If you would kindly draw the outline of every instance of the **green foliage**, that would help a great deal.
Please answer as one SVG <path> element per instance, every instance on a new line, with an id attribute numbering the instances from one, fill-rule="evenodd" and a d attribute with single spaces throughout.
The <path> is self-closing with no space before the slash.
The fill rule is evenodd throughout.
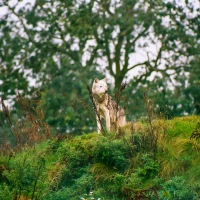
<path id="1" fill-rule="evenodd" d="M 188 78 L 184 75 L 179 77 L 179 80 L 177 80 L 178 86 L 171 86 L 170 88 L 167 86 L 171 85 L 170 81 L 171 77 L 155 77 L 153 81 L 148 81 L 144 84 L 130 83 L 127 88 L 127 93 L 134 93 L 131 95 L 127 98 L 127 113 L 137 113 L 133 116 L 137 119 L 144 115 L 144 102 L 140 100 L 143 99 L 143 92 L 147 92 L 148 96 L 152 100 L 157 111 L 163 114 L 169 119 L 179 116 L 198 114 L 198 101 L 197 101 L 199 93 L 198 86 L 197 88 L 199 78 L 197 78 L 200 73 L 196 72 L 190 80 L 192 85 L 188 86 L 185 81 Z M 192 65 L 190 70 L 192 70 Z M 130 115 L 131 120 L 132 115 Z"/>
<path id="2" fill-rule="evenodd" d="M 187 181 L 182 177 L 174 176 L 176 177 L 171 177 L 173 178 L 167 181 L 162 185 L 163 189 L 163 190 L 160 194 L 161 199 L 166 200 L 171 200 L 169 199 L 178 200 L 178 199 L 185 200 L 191 200 L 200 198 L 197 190 L 198 189 L 191 185 L 188 185 Z M 195 190 L 196 188 L 196 192 Z"/>
<path id="3" fill-rule="evenodd" d="M 153 160 L 148 154 L 143 154 L 143 156 L 142 154 L 140 158 L 141 162 L 140 160 L 141 163 L 140 164 L 142 168 L 136 169 L 136 172 L 135 173 L 142 178 L 147 179 L 147 180 L 153 178 L 158 175 L 159 169 L 159 163 L 158 165 L 157 161 Z"/>
<path id="4" fill-rule="evenodd" d="M 91 82 L 96 73 L 98 77 L 98 73 L 91 69 L 87 71 L 83 71 L 82 74 L 76 72 L 77 67 L 70 64 L 65 60 L 63 60 L 62 67 L 63 68 L 57 69 L 57 73 L 51 73 L 51 81 L 46 82 L 41 89 L 41 96 L 42 94 L 41 105 L 42 108 L 45 112 L 45 118 L 47 122 L 52 128 L 55 132 L 64 133 L 68 132 L 78 134 L 91 131 L 88 127 L 93 127 L 96 125 L 94 112 L 89 98 L 89 94 L 87 90 L 87 84 Z"/>
<path id="5" fill-rule="evenodd" d="M 123 141 L 117 140 L 112 141 L 108 140 L 103 143 L 99 143 L 94 147 L 93 154 L 95 160 L 96 161 L 94 162 L 103 163 L 116 169 L 123 172 L 124 171 L 125 171 L 128 166 L 128 158 L 129 154 L 128 149 L 124 144 Z"/>
<path id="6" fill-rule="evenodd" d="M 155 153 L 149 151 L 148 141 L 143 139 L 149 130 L 146 120 L 135 123 L 135 133 L 125 132 L 123 138 L 116 138 L 110 135 L 103 136 L 96 133 L 84 134 L 80 136 L 68 137 L 62 139 L 58 138 L 53 138 L 37 144 L 35 147 L 28 147 L 12 156 L 1 155 L 0 168 L 1 181 L 0 182 L 0 199 L 48 199 L 52 200 L 69 199 L 108 199 L 119 200 L 143 198 L 160 199 L 199 199 L 199 152 L 200 150 L 199 141 L 194 139 L 190 140 L 190 136 L 200 119 L 196 116 L 189 116 L 191 117 L 176 118 L 172 120 L 156 120 L 152 121 L 153 132 L 157 137 L 157 149 Z M 141 149 L 141 141 L 144 143 Z"/>
<path id="7" fill-rule="evenodd" d="M 0 199 L 3 199 L 7 200 L 14 199 L 14 196 L 12 192 L 11 191 L 11 186 L 10 188 L 7 184 L 3 183 L 4 184 L 0 185 Z"/>
<path id="8" fill-rule="evenodd" d="M 34 161 L 34 157 L 29 157 L 26 155 L 22 155 L 22 156 L 17 158 L 12 162 L 10 163 L 9 170 L 5 170 L 3 174 L 3 175 L 8 182 L 10 187 L 12 188 L 11 191 L 13 198 L 19 198 L 22 194 L 27 195 L 33 199 L 34 198 L 39 198 L 41 195 L 42 190 L 44 190 L 45 186 L 44 182 L 43 182 L 45 178 L 44 174 L 45 168 L 45 160 L 43 157 L 39 157 L 36 161 Z"/>
<path id="9" fill-rule="evenodd" d="M 128 79 L 130 84 L 126 95 L 128 97 L 127 108 L 129 119 L 138 118 L 143 115 L 142 90 L 148 90 L 156 105 L 170 117 L 188 114 L 199 114 L 199 41 L 199 23 L 198 8 L 193 2 L 185 1 L 184 9 L 177 1 L 172 2 L 148 0 L 141 1 L 121 0 L 116 2 L 96 1 L 56 0 L 52 2 L 44 1 L 34 1 L 22 4 L 21 0 L 11 6 L 10 1 L 2 1 L 0 6 L 9 11 L 2 14 L 0 25 L 0 93 L 3 98 L 12 101 L 16 107 L 16 94 L 19 90 L 32 97 L 35 88 L 41 91 L 43 97 L 42 102 L 47 122 L 57 131 L 63 133 L 67 131 L 71 133 L 90 132 L 94 125 L 94 115 L 86 107 L 86 102 L 90 105 L 86 87 L 87 83 L 91 84 L 95 76 L 107 76 L 114 81 L 112 88 L 120 88 L 122 82 Z M 141 55 L 143 59 L 132 59 Z M 169 83 L 175 83 L 172 87 L 168 87 Z M 81 99 L 77 98 L 77 93 Z"/>
<path id="10" fill-rule="evenodd" d="M 87 174 L 84 174 L 79 178 L 76 179 L 71 186 L 65 187 L 64 186 L 60 189 L 55 191 L 52 191 L 46 194 L 44 199 L 57 200 L 71 199 L 73 200 L 77 199 L 81 199 L 81 197 L 85 196 L 85 194 L 89 193 L 89 192 L 92 187 L 93 181 L 93 177 L 89 174 L 85 173 Z"/>
<path id="11" fill-rule="evenodd" d="M 193 131 L 197 125 L 199 118 L 198 116 L 190 116 L 188 117 L 182 117 L 184 118 L 179 117 L 175 118 L 172 120 L 168 121 L 168 128 L 169 126 L 167 133 L 171 136 L 179 136 L 183 138 L 189 138 L 191 131 Z"/>
<path id="12" fill-rule="evenodd" d="M 189 80 L 189 85 L 185 90 L 184 92 L 186 97 L 190 99 L 191 102 L 192 100 L 192 104 L 194 108 L 194 113 L 198 114 L 199 116 L 200 112 L 200 105 L 199 101 L 200 97 L 200 90 L 199 92 L 198 87 L 200 83 L 200 68 L 199 70 L 200 57 L 198 56 L 197 55 L 196 59 L 192 60 L 191 63 L 190 75 Z"/>

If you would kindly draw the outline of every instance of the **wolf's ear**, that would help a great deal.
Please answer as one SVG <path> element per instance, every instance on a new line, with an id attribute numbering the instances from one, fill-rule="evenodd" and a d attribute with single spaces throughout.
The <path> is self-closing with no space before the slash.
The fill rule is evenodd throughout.
<path id="1" fill-rule="evenodd" d="M 98 77 L 97 79 L 96 77 L 94 80 L 94 83 L 98 83 L 99 81 Z"/>
<path id="2" fill-rule="evenodd" d="M 105 82 L 107 82 L 106 76 L 104 79 L 101 79 Z"/>

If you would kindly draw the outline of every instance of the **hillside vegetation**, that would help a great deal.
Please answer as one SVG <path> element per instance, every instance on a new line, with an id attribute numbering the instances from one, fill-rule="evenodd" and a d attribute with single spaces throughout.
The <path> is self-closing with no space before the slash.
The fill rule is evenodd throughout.
<path id="1" fill-rule="evenodd" d="M 187 117 L 175 118 L 171 120 L 155 120 L 149 122 L 145 119 L 127 126 L 118 134 L 108 134 L 100 135 L 96 133 L 87 134 L 71 137 L 57 137 L 40 142 L 33 146 L 24 146 L 20 151 L 9 154 L 1 154 L 0 161 L 0 199 L 7 200 L 17 199 L 18 200 L 36 199 L 49 200 L 61 200 L 98 199 L 104 200 L 155 199 L 168 199 L 179 200 L 200 199 L 200 144 L 197 137 L 200 132 L 199 124 L 200 120 L 200 116 L 191 116 Z M 193 138 L 189 137 L 193 134 Z"/>

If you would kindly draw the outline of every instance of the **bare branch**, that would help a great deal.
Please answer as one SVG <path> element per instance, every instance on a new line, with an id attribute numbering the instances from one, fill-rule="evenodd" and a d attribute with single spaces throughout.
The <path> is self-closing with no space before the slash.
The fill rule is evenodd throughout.
<path id="1" fill-rule="evenodd" d="M 127 71 L 129 71 L 139 66 L 145 65 L 149 65 L 149 61 L 144 61 L 146 62 L 139 63 L 134 65 L 127 69 Z"/>

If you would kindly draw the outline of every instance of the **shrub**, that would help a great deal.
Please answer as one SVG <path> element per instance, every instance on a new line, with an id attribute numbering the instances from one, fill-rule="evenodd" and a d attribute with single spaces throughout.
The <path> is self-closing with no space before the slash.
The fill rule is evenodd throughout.
<path id="1" fill-rule="evenodd" d="M 23 195 L 33 198 L 37 197 L 38 198 L 41 194 L 44 189 L 45 185 L 45 161 L 43 157 L 36 158 L 32 156 L 28 156 L 25 154 L 20 154 L 22 155 L 18 157 L 14 160 L 11 160 L 9 168 L 3 172 L 3 176 L 4 176 L 8 183 L 9 187 L 4 185 L 4 188 L 6 188 L 8 192 L 8 187 L 11 194 L 12 194 L 14 199 L 18 199 Z"/>
<path id="2" fill-rule="evenodd" d="M 92 175 L 87 173 L 85 174 L 83 174 L 80 178 L 74 179 L 74 180 L 73 184 L 66 186 L 68 187 L 63 187 L 60 189 L 56 191 L 50 191 L 45 195 L 44 199 L 49 200 L 64 200 L 68 199 L 73 200 L 81 199 L 81 197 L 84 197 L 86 193 L 87 195 L 92 189 L 94 184 Z"/>
<path id="3" fill-rule="evenodd" d="M 14 199 L 14 196 L 12 192 L 11 191 L 10 185 L 9 187 L 8 185 L 4 183 L 5 184 L 0 185 L 0 199 L 5 200 L 9 200 Z"/>
<path id="4" fill-rule="evenodd" d="M 94 158 L 95 162 L 99 163 L 103 163 L 120 171 L 125 171 L 128 166 L 129 162 L 128 157 L 128 149 L 126 145 L 124 144 L 122 140 L 114 140 L 112 141 L 108 140 L 102 143 L 97 143 L 94 148 L 93 153 Z"/>
<path id="5" fill-rule="evenodd" d="M 194 187 L 190 186 L 184 178 L 185 177 L 180 176 L 176 176 L 167 181 L 163 184 L 162 183 L 163 190 L 159 192 L 160 196 L 161 199 L 166 200 L 170 199 L 175 200 L 193 200 L 197 199 L 197 194 L 195 194 L 195 192 Z"/>

